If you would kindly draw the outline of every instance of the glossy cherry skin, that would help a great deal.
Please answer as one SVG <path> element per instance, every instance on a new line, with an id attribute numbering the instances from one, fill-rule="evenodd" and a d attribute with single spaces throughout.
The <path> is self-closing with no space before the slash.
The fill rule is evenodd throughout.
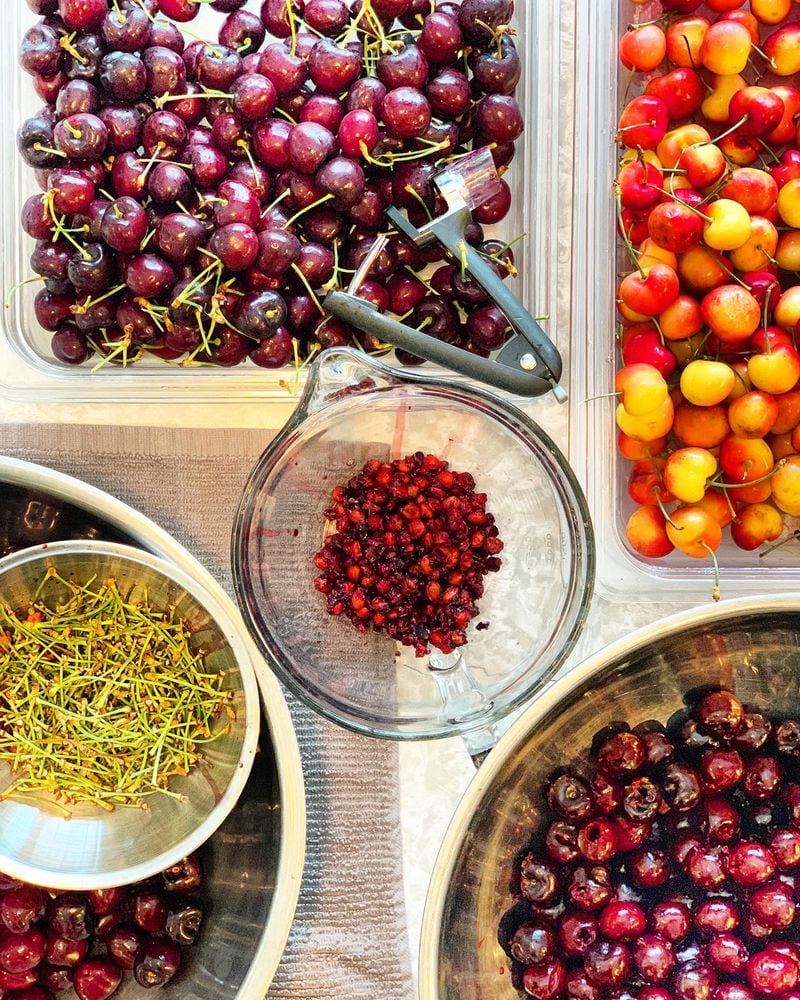
<path id="1" fill-rule="evenodd" d="M 79 1000 L 107 1000 L 119 987 L 122 980 L 123 970 L 114 962 L 106 958 L 86 959 L 76 967 L 73 985 Z"/>
<path id="2" fill-rule="evenodd" d="M 164 941 L 152 940 L 138 952 L 134 964 L 134 977 L 139 985 L 150 988 L 156 986 L 162 986 L 169 982 L 176 974 L 181 964 L 181 950 L 175 943 Z"/>

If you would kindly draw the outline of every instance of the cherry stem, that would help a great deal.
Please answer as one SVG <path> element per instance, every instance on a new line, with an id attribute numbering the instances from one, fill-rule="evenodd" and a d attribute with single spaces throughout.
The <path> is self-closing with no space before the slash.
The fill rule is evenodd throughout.
<path id="1" fill-rule="evenodd" d="M 743 488 L 758 484 L 771 479 L 787 463 L 784 457 L 767 473 L 751 481 L 739 483 L 727 483 L 722 480 L 709 480 L 708 485 L 724 490 Z"/>
<path id="2" fill-rule="evenodd" d="M 706 549 L 713 563 L 714 575 L 714 588 L 712 594 L 712 598 L 714 602 L 718 602 L 721 596 L 720 589 L 720 576 L 718 559 L 714 551 L 704 540 L 700 540 L 699 545 Z"/>
<path id="3" fill-rule="evenodd" d="M 18 282 L 13 286 L 9 290 L 6 294 L 4 302 L 6 308 L 9 308 L 14 296 L 20 288 L 27 284 L 44 282 L 46 279 L 42 276 L 38 276 L 31 278 L 25 279 Z"/>
<path id="4" fill-rule="evenodd" d="M 704 144 L 710 144 L 717 145 L 720 141 L 733 133 L 749 120 L 750 116 L 746 114 L 741 117 L 741 119 L 720 135 L 715 137 L 715 138 Z"/>
<path id="5" fill-rule="evenodd" d="M 790 542 L 800 540 L 800 530 L 795 530 L 792 534 L 781 540 L 774 543 L 765 549 L 758 553 L 759 558 L 766 556 Z"/>
<path id="6" fill-rule="evenodd" d="M 300 267 L 296 263 L 292 263 L 291 267 L 298 276 L 305 287 L 318 310 L 323 316 L 326 315 L 325 311 L 322 306 L 310 283 Z"/>
<path id="7" fill-rule="evenodd" d="M 35 142 L 33 146 L 35 150 L 43 152 L 66 159 L 68 158 L 66 153 L 52 147 L 46 146 L 39 142 Z"/>
<path id="8" fill-rule="evenodd" d="M 295 57 L 297 46 L 297 36 L 296 21 L 294 11 L 294 5 L 293 0 L 285 0 L 285 4 L 287 12 L 292 41 L 291 46 L 291 55 Z"/>
<path id="9" fill-rule="evenodd" d="M 74 32 L 61 38 L 59 42 L 60 47 L 64 49 L 73 59 L 83 66 L 87 66 L 88 59 L 80 54 L 80 52 L 74 47 L 73 42 L 78 32 Z"/>
<path id="10" fill-rule="evenodd" d="M 623 240 L 633 264 L 644 281 L 646 277 L 644 270 L 640 264 L 629 235 L 625 228 L 622 212 L 623 212 L 622 206 L 621 193 L 619 185 L 616 181 L 614 187 L 618 223 Z"/>
<path id="11" fill-rule="evenodd" d="M 656 500 L 658 506 L 667 523 L 671 525 L 676 530 L 680 531 L 684 530 L 683 526 L 678 526 L 670 516 L 660 497 L 660 488 L 656 485 L 653 489 L 653 494 Z"/>
<path id="12" fill-rule="evenodd" d="M 284 223 L 283 228 L 286 229 L 293 224 L 300 218 L 307 213 L 331 200 L 335 197 L 333 194 L 329 193 L 298 211 L 289 219 Z"/>

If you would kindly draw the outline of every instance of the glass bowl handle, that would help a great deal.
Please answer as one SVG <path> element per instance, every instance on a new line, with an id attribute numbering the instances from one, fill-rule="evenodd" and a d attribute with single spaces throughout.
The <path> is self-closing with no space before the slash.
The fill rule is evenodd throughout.
<path id="1" fill-rule="evenodd" d="M 319 412 L 332 403 L 345 398 L 361 395 L 405 382 L 405 378 L 400 377 L 384 364 L 366 356 L 363 352 L 350 347 L 337 347 L 325 350 L 313 363 L 305 389 L 292 422 L 295 424 L 307 416 Z"/>

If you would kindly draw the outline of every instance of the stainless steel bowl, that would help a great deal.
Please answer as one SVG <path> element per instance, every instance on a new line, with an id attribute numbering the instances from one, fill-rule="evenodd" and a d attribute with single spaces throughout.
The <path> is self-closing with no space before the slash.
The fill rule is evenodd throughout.
<path id="1" fill-rule="evenodd" d="M 113 579 L 122 594 L 135 605 L 146 601 L 157 610 L 175 609 L 176 618 L 189 624 L 193 653 L 204 650 L 204 668 L 211 673 L 222 673 L 235 717 L 218 722 L 217 738 L 206 746 L 203 766 L 194 766 L 186 776 L 171 779 L 170 790 L 182 796 L 152 795 L 145 809 L 118 807 L 108 811 L 94 804 L 75 804 L 66 815 L 48 795 L 13 795 L 0 801 L 0 870 L 30 883 L 65 889 L 101 888 L 131 883 L 155 875 L 203 845 L 235 805 L 250 773 L 258 739 L 260 710 L 257 685 L 249 651 L 242 638 L 242 625 L 195 577 L 156 556 L 135 548 L 103 540 L 59 541 L 22 550 L 0 560 L 0 601 L 15 613 L 25 615 L 49 570 L 81 586 L 93 580 Z M 51 607 L 70 591 L 62 584 L 48 585 L 42 593 L 42 601 Z M 14 776 L 8 763 L 0 766 L 0 796 L 13 784 Z"/>
<path id="2" fill-rule="evenodd" d="M 489 755 L 462 800 L 443 844 L 429 891 L 422 931 L 420 966 L 420 996 L 424 1000 L 515 1000 L 520 996 L 512 985 L 507 958 L 497 940 L 498 923 L 511 904 L 509 886 L 513 861 L 540 823 L 542 792 L 548 773 L 572 760 L 584 759 L 596 731 L 620 719 L 632 724 L 652 719 L 664 722 L 683 705 L 684 694 L 703 685 L 716 684 L 732 688 L 746 705 L 790 714 L 800 712 L 800 594 L 778 598 L 745 598 L 676 615 L 637 632 L 595 655 L 560 680 L 546 688 Z"/>
<path id="3" fill-rule="evenodd" d="M 178 977 L 163 992 L 172 1000 L 263 1000 L 282 955 L 295 912 L 305 857 L 305 806 L 302 771 L 298 745 L 283 692 L 248 638 L 261 693 L 263 722 L 252 774 L 236 807 L 202 850 L 208 911 L 203 932 Z M 69 538 L 91 537 L 125 541 L 164 557 L 197 577 L 235 614 L 232 602 L 199 562 L 170 535 L 138 511 L 82 481 L 35 464 L 0 456 L 0 552 L 6 553 L 22 547 Z M 130 982 L 118 993 L 121 1000 L 141 996 L 141 988 Z"/>

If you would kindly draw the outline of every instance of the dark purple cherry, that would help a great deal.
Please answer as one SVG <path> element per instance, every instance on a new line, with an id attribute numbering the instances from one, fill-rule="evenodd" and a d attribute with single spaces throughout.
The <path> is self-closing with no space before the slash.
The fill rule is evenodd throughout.
<path id="1" fill-rule="evenodd" d="M 68 266 L 68 277 L 71 283 L 78 289 L 95 294 L 101 293 L 108 289 L 113 283 L 113 260 L 108 248 L 102 243 L 88 243 L 80 250 L 75 250 L 70 258 Z"/>
<path id="2" fill-rule="evenodd" d="M 306 0 L 303 18 L 309 27 L 320 34 L 330 37 L 338 35 L 347 24 L 350 16 L 347 5 L 341 0 Z"/>
<path id="3" fill-rule="evenodd" d="M 141 144 L 144 118 L 137 108 L 124 105 L 108 105 L 98 110 L 98 116 L 106 127 L 108 134 L 107 152 L 115 154 L 136 150 Z"/>
<path id="4" fill-rule="evenodd" d="M 250 359 L 258 366 L 271 369 L 282 367 L 288 363 L 293 355 L 293 342 L 291 334 L 287 329 L 283 328 L 275 332 L 273 336 L 261 342 L 255 349 L 250 352 Z"/>
<path id="5" fill-rule="evenodd" d="M 330 38 L 322 38 L 313 46 L 308 63 L 308 70 L 311 79 L 321 93 L 338 94 L 346 92 L 359 76 L 362 68 L 361 55 L 352 48 L 339 46 Z"/>
<path id="6" fill-rule="evenodd" d="M 124 11 L 112 9 L 108 11 L 100 28 L 102 39 L 108 49 L 129 52 L 135 52 L 146 47 L 149 43 L 151 31 L 151 24 L 145 12 L 141 8 L 129 5 Z"/>
<path id="7" fill-rule="evenodd" d="M 219 43 L 227 48 L 238 53 L 243 58 L 258 51 L 265 40 L 266 34 L 262 21 L 254 14 L 247 11 L 239 10 L 230 14 L 221 25 L 218 36 Z"/>
<path id="8" fill-rule="evenodd" d="M 101 225 L 101 237 L 111 248 L 122 253 L 136 253 L 148 232 L 148 216 L 141 204 L 132 198 L 124 197 L 112 202 L 103 217 Z"/>
<path id="9" fill-rule="evenodd" d="M 28 28 L 24 35 L 20 44 L 19 55 L 19 63 L 28 74 L 35 75 L 51 76 L 59 72 L 63 51 L 60 46 L 58 33 L 46 24 L 41 23 Z"/>
<path id="10" fill-rule="evenodd" d="M 147 93 L 153 97 L 180 94 L 184 93 L 186 85 L 186 66 L 181 55 L 166 47 L 157 45 L 146 48 L 141 55 L 147 71 Z"/>
<path id="11" fill-rule="evenodd" d="M 125 272 L 125 280 L 128 287 L 135 296 L 140 296 L 147 299 L 157 299 L 166 293 L 175 282 L 175 271 L 169 263 L 157 254 L 149 253 L 144 253 L 134 258 L 129 264 Z"/>
<path id="12" fill-rule="evenodd" d="M 485 93 L 514 96 L 521 77 L 522 65 L 514 40 L 507 34 L 502 34 L 498 46 L 492 45 L 485 49 L 477 50 L 470 60 L 470 65 L 475 81 Z"/>

